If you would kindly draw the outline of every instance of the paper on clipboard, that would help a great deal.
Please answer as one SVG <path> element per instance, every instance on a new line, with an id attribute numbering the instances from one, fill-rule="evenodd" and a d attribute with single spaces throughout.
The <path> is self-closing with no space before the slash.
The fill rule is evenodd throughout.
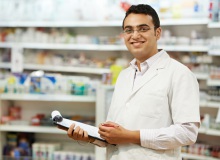
<path id="1" fill-rule="evenodd" d="M 88 135 L 91 137 L 95 138 L 97 140 L 107 143 L 103 138 L 101 138 L 98 132 L 98 128 L 94 126 L 89 125 L 87 124 L 72 120 L 64 118 L 62 118 L 61 113 L 60 115 L 59 111 L 53 111 L 51 114 L 53 120 L 56 125 L 59 125 L 63 127 L 68 128 L 74 123 L 76 128 L 78 125 L 81 128 L 86 131 L 87 131 Z M 57 115 L 59 120 L 55 120 L 57 117 Z"/>

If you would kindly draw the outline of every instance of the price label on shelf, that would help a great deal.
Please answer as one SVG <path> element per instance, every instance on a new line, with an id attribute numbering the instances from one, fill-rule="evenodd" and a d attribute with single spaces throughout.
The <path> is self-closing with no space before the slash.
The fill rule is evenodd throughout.
<path id="1" fill-rule="evenodd" d="M 220 123 L 220 105 L 219 107 L 216 119 L 216 123 Z"/>
<path id="2" fill-rule="evenodd" d="M 23 72 L 23 49 L 18 47 L 14 47 L 13 49 L 12 47 L 11 60 L 11 72 L 14 73 L 19 73 Z"/>

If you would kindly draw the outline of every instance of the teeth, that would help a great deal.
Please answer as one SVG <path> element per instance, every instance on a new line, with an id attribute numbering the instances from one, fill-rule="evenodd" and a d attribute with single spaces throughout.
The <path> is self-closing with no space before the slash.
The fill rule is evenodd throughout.
<path id="1" fill-rule="evenodd" d="M 131 42 L 131 44 L 138 44 L 143 43 L 145 42 Z"/>

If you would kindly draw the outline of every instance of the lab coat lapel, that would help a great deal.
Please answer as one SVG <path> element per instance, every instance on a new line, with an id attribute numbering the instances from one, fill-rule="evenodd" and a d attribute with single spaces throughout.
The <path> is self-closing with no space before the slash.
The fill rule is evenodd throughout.
<path id="1" fill-rule="evenodd" d="M 133 90 L 132 93 L 133 94 L 138 91 L 141 87 L 147 83 L 153 78 L 157 75 L 157 70 L 154 68 L 149 68 L 148 70 L 143 76 L 141 80 L 136 86 Z"/>
<path id="2" fill-rule="evenodd" d="M 133 90 L 131 96 L 134 94 L 142 87 L 146 84 L 152 79 L 157 76 L 159 69 L 163 69 L 167 63 L 168 63 L 170 58 L 168 54 L 164 51 L 164 52 L 160 57 L 153 65 L 153 66 L 150 67 L 143 76 L 141 81 L 136 86 Z"/>
<path id="3" fill-rule="evenodd" d="M 134 79 L 136 71 L 133 67 L 129 73 L 128 78 L 127 76 L 128 80 L 128 85 L 127 83 L 128 88 L 128 92 L 126 93 L 132 93 L 134 81 Z M 126 82 L 125 81 L 125 83 L 126 83 Z"/>

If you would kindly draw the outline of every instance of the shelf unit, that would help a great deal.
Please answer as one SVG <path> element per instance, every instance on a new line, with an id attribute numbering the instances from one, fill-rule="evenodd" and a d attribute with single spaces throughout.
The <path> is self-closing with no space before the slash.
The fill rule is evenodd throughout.
<path id="1" fill-rule="evenodd" d="M 209 74 L 207 73 L 201 73 L 195 72 L 197 73 L 194 73 L 197 79 L 202 80 L 207 80 L 209 78 Z"/>
<path id="2" fill-rule="evenodd" d="M 210 101 L 205 100 L 201 100 L 200 103 L 200 107 L 207 107 L 219 109 L 220 107 L 220 102 Z"/>
<path id="3" fill-rule="evenodd" d="M 95 103 L 96 125 L 104 121 L 106 114 L 106 108 L 102 107 L 107 105 L 105 104 L 105 100 L 100 98 L 101 96 L 105 95 L 106 90 L 113 90 L 113 87 L 104 87 L 104 90 L 99 91 L 97 97 L 81 97 L 77 96 L 41 95 L 8 95 L 4 94 L 0 96 L 0 101 L 15 101 L 13 102 L 22 101 L 31 101 L 44 103 L 45 102 L 51 102 L 55 100 L 61 103 Z M 0 42 L 0 48 L 10 48 L 19 47 L 23 49 L 37 49 L 60 50 L 72 50 L 95 51 L 105 51 L 122 52 L 127 51 L 125 45 L 81 44 L 56 44 L 34 43 L 4 43 Z M 88 30 L 90 27 L 99 28 L 101 27 L 106 28 L 116 27 L 120 29 L 122 21 L 89 21 L 67 22 L 69 21 L 61 22 L 26 22 L 19 21 L 15 22 L 0 22 L 0 27 L 70 27 L 75 28 L 80 27 L 84 27 Z M 29 64 L 24 64 L 24 70 L 36 70 L 40 69 L 50 71 L 64 72 L 75 73 L 85 73 L 101 75 L 104 73 L 109 73 L 110 69 L 95 68 L 60 66 L 41 65 Z M 211 29 L 214 28 L 220 28 L 220 23 L 210 23 L 208 19 L 204 18 L 205 19 L 175 19 L 161 20 L 161 25 L 170 27 L 183 26 L 196 26 L 201 25 Z M 26 126 L 22 126 L 0 125 L 0 132 L 14 131 L 18 132 L 22 131 L 29 132 L 34 132 L 40 134 L 44 133 L 61 134 L 65 134 L 65 132 L 61 131 L 54 127 L 46 127 Z M 159 45 L 158 48 L 162 48 L 168 51 L 177 52 L 207 52 L 211 54 L 208 46 L 173 45 Z M 216 130 L 206 129 L 201 128 L 198 133 L 212 136 L 212 135 L 220 137 L 220 133 Z M 188 154 L 183 153 L 183 157 L 188 159 L 215 160 L 215 158 L 194 155 Z M 103 160 L 105 156 L 105 152 L 103 149 L 95 147 L 96 160 Z M 206 102 L 201 102 L 201 107 L 210 107 L 218 109 L 220 103 L 208 101 L 204 101 Z M 210 82 L 208 74 L 195 73 L 197 78 L 203 80 L 207 80 L 207 82 L 212 84 L 215 82 Z M 0 68 L 4 68 L 8 69 L 12 67 L 10 63 L 0 63 Z M 0 133 L 1 141 L 5 136 Z M 219 82 L 213 85 L 219 85 Z"/>
<path id="4" fill-rule="evenodd" d="M 214 56 L 219 56 L 220 54 L 220 49 L 213 49 L 211 50 L 210 51 L 209 49 L 208 54 Z"/>
<path id="5" fill-rule="evenodd" d="M 6 69 L 10 69 L 11 67 L 11 63 L 4 62 L 0 62 L 0 68 Z"/>
<path id="6" fill-rule="evenodd" d="M 220 130 L 206 128 L 200 127 L 199 132 L 201 134 L 203 134 L 213 136 L 220 136 Z"/>
<path id="7" fill-rule="evenodd" d="M 182 152 L 183 160 L 187 159 L 188 160 L 188 159 L 193 160 L 219 160 L 219 158 L 210 157 L 206 156 L 198 155 L 194 154 L 183 153 Z"/>
<path id="8" fill-rule="evenodd" d="M 43 127 L 37 126 L 21 125 L 16 125 L 18 126 L 10 125 L 1 125 L 0 128 L 1 132 L 24 132 L 39 133 L 43 133 L 58 134 L 66 134 L 66 132 L 59 129 L 55 127 Z"/>
<path id="9" fill-rule="evenodd" d="M 78 73 L 83 73 L 92 74 L 101 75 L 105 73 L 110 73 L 110 69 L 106 68 L 97 68 L 83 67 L 67 66 L 59 66 L 47 65 L 31 64 L 24 64 L 23 66 L 24 70 L 42 70 L 46 71 L 61 72 Z M 11 63 L 0 63 L 0 68 L 9 69 L 11 68 Z"/>
<path id="10" fill-rule="evenodd" d="M 109 45 L 97 44 L 54 44 L 36 43 L 0 43 L 0 48 L 8 48 L 19 47 L 27 49 L 44 49 L 63 50 L 87 50 L 106 51 L 127 51 L 127 49 L 125 45 L 115 45 L 107 44 Z M 168 51 L 180 51 L 191 52 L 195 51 L 202 52 L 207 52 L 209 47 L 197 45 L 190 46 L 192 45 L 159 45 L 158 48 L 162 48 Z"/>
<path id="11" fill-rule="evenodd" d="M 65 66 L 56 66 L 48 65 L 30 64 L 24 64 L 23 68 L 26 70 L 39 70 L 52 71 L 63 72 L 67 72 L 71 73 L 72 72 L 77 73 L 81 73 L 96 74 L 101 75 L 105 73 L 110 73 L 110 69 L 106 68 L 95 68 L 83 67 Z M 207 80 L 209 77 L 209 75 L 204 73 L 194 73 L 197 78 L 197 79 L 202 80 Z M 11 67 L 11 63 L 5 63 L 7 62 L 2 63 L 1 61 L 0 66 L 0 68 L 10 69 Z"/>
<path id="12" fill-rule="evenodd" d="M 8 107 L 13 106 L 20 106 L 22 111 L 22 121 L 29 122 L 34 115 L 34 113 L 43 113 L 48 116 L 54 110 L 60 110 L 63 115 L 84 115 L 95 116 L 96 105 L 96 101 L 97 101 L 95 96 L 85 96 L 63 95 L 51 95 L 29 94 L 12 94 L 6 93 L 8 94 L 0 94 L 0 110 L 1 108 L 0 116 L 5 115 Z M 62 142 L 63 139 L 66 138 L 66 131 L 61 130 L 54 126 L 36 126 L 17 124 L 0 124 L 0 131 L 1 147 L 0 145 L 1 154 L 2 155 L 3 146 L 6 142 L 5 138 L 6 132 L 20 132 L 35 133 L 35 137 L 42 137 L 39 135 L 45 134 L 46 138 L 50 134 L 59 135 L 63 135 L 60 141 L 53 138 L 52 137 L 48 138 L 58 142 L 62 144 L 62 143 L 66 145 L 66 142 Z M 95 147 L 91 144 L 88 150 L 91 152 L 93 151 L 99 158 L 99 152 L 94 152 Z M 96 124 L 102 123 L 96 120 Z M 68 141 L 72 141 L 69 138 Z M 77 145 L 76 143 L 72 145 Z M 1 160 L 1 155 L 0 157 Z"/>
<path id="13" fill-rule="evenodd" d="M 51 94 L 53 95 L 47 94 L 1 94 L 0 96 L 0 100 L 22 101 L 51 101 L 68 102 L 96 102 L 96 97 L 94 96 L 84 96 L 66 95 L 59 95 Z"/>
<path id="14" fill-rule="evenodd" d="M 220 86 L 220 80 L 218 79 L 208 79 L 207 81 L 207 85 L 210 86 Z"/>
<path id="15" fill-rule="evenodd" d="M 116 20 L 112 21 L 76 21 L 72 22 L 68 21 L 4 21 L 0 22 L 0 27 L 121 27 L 122 25 L 122 20 Z M 162 26 L 183 25 L 208 25 L 209 23 L 209 19 L 207 18 L 199 18 L 201 19 L 193 18 L 189 18 L 187 19 L 163 19 L 161 20 L 161 24 Z M 213 25 L 213 24 L 216 25 L 214 23 L 210 23 Z"/>
<path id="16" fill-rule="evenodd" d="M 208 28 L 220 28 L 220 22 L 209 22 L 208 24 Z"/>

